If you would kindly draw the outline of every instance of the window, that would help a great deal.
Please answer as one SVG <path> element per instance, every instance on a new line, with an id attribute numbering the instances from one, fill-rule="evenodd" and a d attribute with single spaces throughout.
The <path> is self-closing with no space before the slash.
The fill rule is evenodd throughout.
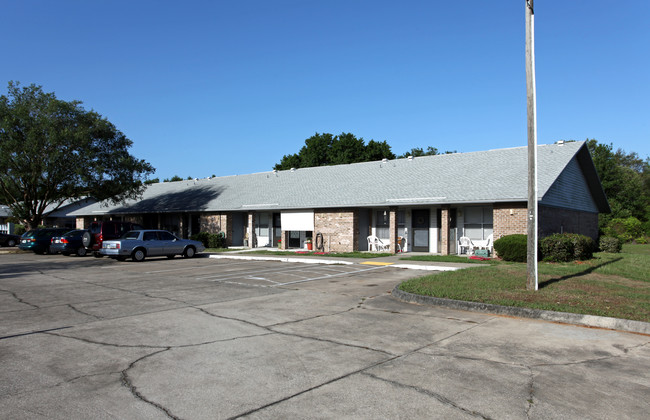
<path id="1" fill-rule="evenodd" d="M 474 240 L 486 240 L 493 232 L 493 213 L 491 207 L 466 207 L 464 210 L 464 235 Z"/>
<path id="2" fill-rule="evenodd" d="M 397 236 L 400 237 L 405 237 L 405 229 L 406 225 L 405 218 L 405 211 L 401 210 L 397 213 L 397 222 L 398 227 Z"/>
<path id="3" fill-rule="evenodd" d="M 258 238 L 262 237 L 267 238 L 269 237 L 269 213 L 258 213 L 256 220 L 256 234 Z"/>
<path id="4" fill-rule="evenodd" d="M 174 235 L 168 232 L 164 231 L 160 232 L 159 233 L 159 238 L 160 240 L 171 241 L 175 240 L 176 238 Z"/>
<path id="5" fill-rule="evenodd" d="M 143 239 L 145 241 L 153 241 L 158 239 L 157 236 L 157 232 L 144 232 Z"/>
<path id="6" fill-rule="evenodd" d="M 376 236 L 380 239 L 390 240 L 389 223 L 389 215 L 388 211 L 382 211 L 376 211 L 375 228 L 376 226 Z"/>

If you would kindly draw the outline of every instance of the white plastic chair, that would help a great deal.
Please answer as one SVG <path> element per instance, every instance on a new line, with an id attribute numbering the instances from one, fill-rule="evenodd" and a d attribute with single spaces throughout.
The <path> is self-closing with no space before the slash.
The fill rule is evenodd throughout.
<path id="1" fill-rule="evenodd" d="M 493 234 L 490 234 L 487 239 L 485 249 L 487 249 L 490 254 L 492 254 L 493 238 Z"/>
<path id="2" fill-rule="evenodd" d="M 390 249 L 390 242 L 387 240 L 382 240 L 378 238 L 377 239 L 377 243 L 376 243 L 378 250 L 385 251 L 389 251 Z"/>
<path id="3" fill-rule="evenodd" d="M 469 237 L 464 236 L 459 238 L 459 244 L 460 250 L 462 255 L 464 253 L 467 255 L 472 255 L 473 251 L 474 245 Z"/>
<path id="4" fill-rule="evenodd" d="M 367 237 L 368 245 L 368 250 L 371 251 L 375 251 L 388 250 L 390 247 L 390 243 L 386 241 L 383 241 L 376 236 L 375 235 L 371 235 Z"/>

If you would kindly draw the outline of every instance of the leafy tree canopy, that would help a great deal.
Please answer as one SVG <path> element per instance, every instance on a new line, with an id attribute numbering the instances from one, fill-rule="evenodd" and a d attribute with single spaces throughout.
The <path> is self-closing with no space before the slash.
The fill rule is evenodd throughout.
<path id="1" fill-rule="evenodd" d="M 395 155 L 386 141 L 379 142 L 371 140 L 366 144 L 363 138 L 358 138 L 350 133 L 343 133 L 337 136 L 327 133 L 317 134 L 305 140 L 305 144 L 297 154 L 285 155 L 278 164 L 273 167 L 277 170 L 285 170 L 293 168 L 299 168 L 332 165 L 353 163 L 380 160 L 384 158 L 394 159 Z"/>
<path id="2" fill-rule="evenodd" d="M 409 156 L 417 157 L 421 156 L 425 156 L 436 155 L 440 154 L 437 148 L 428 145 L 426 152 L 421 148 L 413 148 L 409 151 L 408 151 L 401 155 L 397 156 L 397 158 L 405 158 Z M 456 151 L 445 151 L 444 154 L 456 153 Z"/>
<path id="3" fill-rule="evenodd" d="M 86 111 L 79 101 L 65 101 L 57 99 L 54 93 L 44 93 L 41 86 L 33 85 L 21 88 L 18 83 L 8 82 L 8 96 L 0 95 L 0 201 L 10 207 L 13 215 L 23 221 L 29 229 L 38 226 L 46 215 L 61 206 L 66 200 L 90 197 L 100 200 L 108 199 L 114 202 L 136 197 L 142 192 L 144 179 L 156 170 L 148 163 L 135 158 L 127 151 L 133 143 L 110 122 L 94 111 Z"/>
<path id="4" fill-rule="evenodd" d="M 608 215 L 601 215 L 600 220 L 601 227 L 605 225 L 612 219 L 635 217 L 642 221 L 650 221 L 650 159 L 643 160 L 636 152 L 626 153 L 620 148 L 615 151 L 612 144 L 602 144 L 594 139 L 587 140 L 587 144 L 608 200 L 612 209 L 612 213 Z"/>

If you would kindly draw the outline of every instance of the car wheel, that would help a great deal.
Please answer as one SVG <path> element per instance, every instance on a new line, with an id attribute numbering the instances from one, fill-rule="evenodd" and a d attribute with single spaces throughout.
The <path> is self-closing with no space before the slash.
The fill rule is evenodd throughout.
<path id="1" fill-rule="evenodd" d="M 188 247 L 184 250 L 183 257 L 187 258 L 191 258 L 194 257 L 195 253 L 195 248 L 190 246 L 191 247 Z"/>
<path id="2" fill-rule="evenodd" d="M 145 260 L 146 254 L 144 250 L 145 249 L 136 249 L 132 254 L 132 260 L 136 262 L 141 262 Z"/>
<path id="3" fill-rule="evenodd" d="M 7 243 L 7 246 L 12 247 L 16 246 L 16 241 L 12 239 L 9 239 Z"/>
<path id="4" fill-rule="evenodd" d="M 87 248 L 91 246 L 92 242 L 92 236 L 90 232 L 88 231 L 82 235 L 82 244 Z"/>
<path id="5" fill-rule="evenodd" d="M 87 255 L 87 251 L 85 247 L 81 246 L 83 247 L 79 247 L 76 252 L 76 255 L 80 257 L 83 257 Z"/>

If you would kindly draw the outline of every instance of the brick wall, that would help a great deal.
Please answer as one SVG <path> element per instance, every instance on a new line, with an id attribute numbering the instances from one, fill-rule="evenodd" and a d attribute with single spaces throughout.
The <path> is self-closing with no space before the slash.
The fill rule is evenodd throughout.
<path id="1" fill-rule="evenodd" d="M 527 234 L 527 203 L 495 203 L 493 207 L 493 239 L 496 240 L 504 236 L 514 234 Z"/>
<path id="2" fill-rule="evenodd" d="M 201 232 L 218 233 L 223 231 L 226 235 L 226 243 L 228 246 L 232 244 L 233 226 L 232 219 L 233 217 L 231 213 L 207 213 L 205 214 L 201 214 L 199 220 Z"/>
<path id="3" fill-rule="evenodd" d="M 323 243 L 325 251 L 336 252 L 352 252 L 358 249 L 358 240 L 359 233 L 357 212 L 349 209 L 328 209 L 314 211 L 314 235 L 320 232 L 323 236 Z"/>

